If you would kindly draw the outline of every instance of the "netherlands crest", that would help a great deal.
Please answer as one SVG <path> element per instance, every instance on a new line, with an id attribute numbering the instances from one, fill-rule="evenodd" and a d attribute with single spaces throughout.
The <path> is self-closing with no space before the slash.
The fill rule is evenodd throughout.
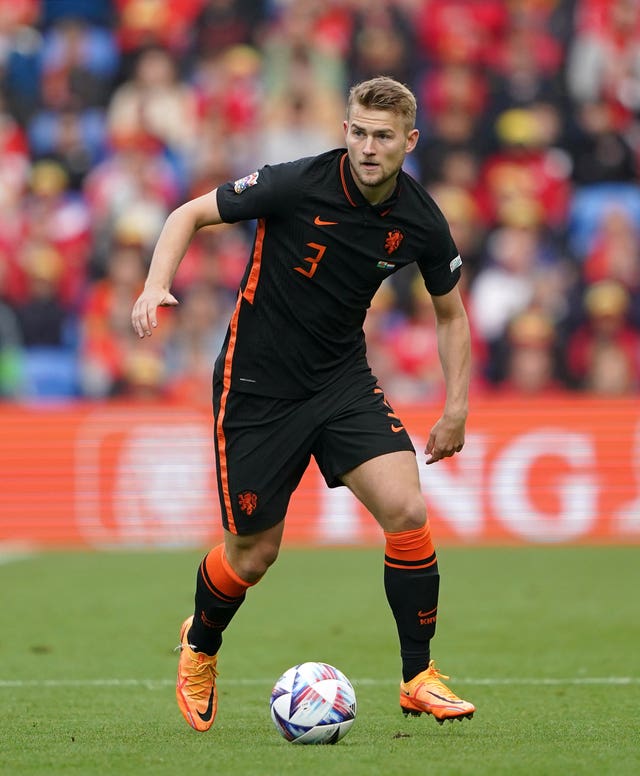
<path id="1" fill-rule="evenodd" d="M 238 506 L 243 512 L 249 516 L 257 509 L 258 503 L 258 498 L 256 493 L 251 491 L 246 491 L 238 494 Z"/>
<path id="2" fill-rule="evenodd" d="M 400 230 L 396 228 L 389 231 L 386 236 L 385 241 L 384 247 L 386 252 L 389 256 L 396 251 L 399 247 L 404 238 L 403 234 Z"/>

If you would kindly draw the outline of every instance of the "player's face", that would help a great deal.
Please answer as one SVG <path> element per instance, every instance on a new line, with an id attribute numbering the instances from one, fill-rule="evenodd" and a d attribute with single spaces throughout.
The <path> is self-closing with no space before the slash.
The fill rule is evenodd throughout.
<path id="1" fill-rule="evenodd" d="M 368 201 L 374 204 L 384 201 L 393 191 L 397 175 L 407 154 L 415 147 L 419 134 L 417 129 L 407 130 L 406 124 L 402 117 L 389 111 L 371 110 L 356 104 L 344 124 L 345 137 L 351 169 L 358 187 Z"/>

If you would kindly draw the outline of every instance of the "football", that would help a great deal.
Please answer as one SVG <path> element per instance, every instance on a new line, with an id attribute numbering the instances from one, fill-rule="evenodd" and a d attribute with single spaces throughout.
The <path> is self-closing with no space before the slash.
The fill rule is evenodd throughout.
<path id="1" fill-rule="evenodd" d="M 346 676 L 337 668 L 322 662 L 305 662 L 286 670 L 273 687 L 270 699 L 271 716 L 277 730 L 287 741 L 298 744 L 335 744 L 347 734 L 355 720 L 357 706 L 354 688 Z"/>

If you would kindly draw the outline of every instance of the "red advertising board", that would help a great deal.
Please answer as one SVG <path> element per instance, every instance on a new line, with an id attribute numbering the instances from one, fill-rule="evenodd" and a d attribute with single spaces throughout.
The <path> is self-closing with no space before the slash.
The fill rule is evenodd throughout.
<path id="1" fill-rule="evenodd" d="M 6 546 L 63 547 L 200 547 L 220 540 L 221 531 L 213 465 L 212 427 L 209 408 L 166 404 L 86 404 L 51 406 L 0 406 L 0 543 Z M 421 480 L 436 542 L 449 544 L 560 543 L 640 543 L 640 401 L 634 400 L 603 400 L 583 396 L 533 401 L 499 399 L 477 402 L 472 406 L 465 448 L 460 455 L 427 467 L 422 452 L 439 407 L 396 406 L 396 410 L 411 434 L 419 454 Z M 285 536 L 288 543 L 323 545 L 380 543 L 380 528 L 345 488 L 327 489 L 313 462 L 291 502 Z"/>

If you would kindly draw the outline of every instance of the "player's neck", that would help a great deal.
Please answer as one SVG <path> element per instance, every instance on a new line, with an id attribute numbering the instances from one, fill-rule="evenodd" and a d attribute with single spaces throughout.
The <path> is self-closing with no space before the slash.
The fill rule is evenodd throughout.
<path id="1" fill-rule="evenodd" d="M 392 194 L 395 189 L 397 181 L 397 176 L 376 187 L 368 186 L 363 185 L 354 175 L 354 181 L 357 187 L 370 205 L 378 205 L 387 200 Z"/>

